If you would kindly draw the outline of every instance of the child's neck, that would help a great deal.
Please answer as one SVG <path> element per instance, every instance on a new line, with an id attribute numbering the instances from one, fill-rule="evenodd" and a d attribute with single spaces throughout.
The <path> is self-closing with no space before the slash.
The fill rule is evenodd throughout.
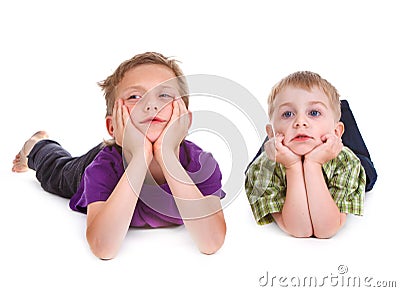
<path id="1" fill-rule="evenodd" d="M 165 184 L 166 182 L 165 177 L 159 164 L 153 159 L 150 164 L 146 175 L 145 182 L 143 183 L 153 185 L 156 183 L 158 185 Z"/>

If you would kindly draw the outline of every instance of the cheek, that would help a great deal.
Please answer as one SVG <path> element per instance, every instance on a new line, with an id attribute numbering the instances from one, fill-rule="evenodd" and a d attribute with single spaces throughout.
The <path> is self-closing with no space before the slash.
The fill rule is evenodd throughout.
<path id="1" fill-rule="evenodd" d="M 282 143 L 282 144 L 286 146 L 290 143 L 290 140 L 288 136 L 287 138 L 286 134 Z"/>
<path id="2" fill-rule="evenodd" d="M 172 115 L 173 109 L 172 103 L 170 103 L 166 105 L 162 107 L 163 108 L 159 111 L 158 115 L 163 117 L 164 119 L 168 119 L 168 120 L 170 119 Z"/>
<path id="3" fill-rule="evenodd" d="M 284 136 L 283 142 L 282 140 L 283 145 L 287 145 L 289 143 L 290 139 L 288 131 L 288 127 L 281 123 L 279 124 L 278 124 L 274 127 L 274 131 L 275 135 L 279 133 L 280 134 Z"/>
<path id="4" fill-rule="evenodd" d="M 127 109 L 129 115 L 133 115 L 132 114 L 135 109 L 134 110 L 135 106 L 133 103 L 131 103 L 125 102 L 124 104 Z"/>
<path id="5" fill-rule="evenodd" d="M 275 122 L 277 123 L 274 123 L 273 127 L 275 135 L 278 133 L 282 134 L 286 136 L 287 128 L 287 126 L 283 123 Z"/>

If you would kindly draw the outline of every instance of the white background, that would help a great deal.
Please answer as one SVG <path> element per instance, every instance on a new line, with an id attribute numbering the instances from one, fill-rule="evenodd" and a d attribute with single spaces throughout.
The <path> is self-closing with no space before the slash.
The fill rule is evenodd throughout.
<path id="1" fill-rule="evenodd" d="M 398 4 L 394 1 L 244 1 L 142 1 L 25 1 L 3 1 L 0 5 L 0 66 L 2 143 L 0 157 L 1 200 L 0 205 L 1 238 L 0 243 L 0 291 L 136 291 L 139 287 L 143 291 L 216 291 L 221 288 L 248 291 L 267 289 L 259 286 L 259 278 L 268 272 L 270 277 L 314 276 L 319 277 L 339 275 L 337 267 L 345 264 L 348 268 L 347 276 L 372 277 L 376 280 L 396 280 L 399 288 L 399 234 L 398 219 L 399 193 L 396 182 L 399 161 L 397 148 L 399 55 L 398 29 L 400 25 Z M 104 123 L 105 105 L 102 94 L 96 83 L 109 75 L 122 61 L 144 51 L 157 51 L 180 60 L 185 74 L 213 74 L 231 79 L 245 87 L 266 107 L 266 98 L 273 84 L 286 75 L 298 70 L 315 71 L 330 81 L 349 102 L 378 172 L 379 177 L 373 191 L 366 194 L 365 217 L 349 216 L 345 227 L 330 240 L 298 239 L 287 236 L 274 225 L 257 226 L 252 216 L 244 191 L 224 210 L 228 229 L 225 244 L 215 255 L 206 256 L 199 253 L 183 227 L 154 230 L 130 230 L 117 259 L 102 262 L 92 255 L 85 240 L 85 216 L 69 210 L 68 201 L 43 192 L 32 171 L 22 174 L 11 173 L 12 160 L 26 139 L 37 130 L 44 129 L 74 155 L 82 154 L 107 136 Z M 215 153 L 225 178 L 229 176 L 231 162 L 223 152 L 213 149 L 217 140 L 195 141 L 205 149 Z M 247 146 L 248 155 L 253 155 L 259 147 L 259 141 L 251 140 Z M 209 109 L 219 112 L 218 105 L 209 104 Z M 232 121 L 241 125 L 241 119 Z M 279 286 L 276 279 L 273 288 Z"/>

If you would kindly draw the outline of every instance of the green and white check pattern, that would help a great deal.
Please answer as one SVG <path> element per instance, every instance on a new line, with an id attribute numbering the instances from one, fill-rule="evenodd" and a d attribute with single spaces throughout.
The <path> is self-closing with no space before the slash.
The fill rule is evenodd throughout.
<path id="1" fill-rule="evenodd" d="M 274 221 L 270 213 L 281 212 L 285 201 L 286 191 L 286 176 L 284 166 L 268 159 L 264 151 L 251 165 L 246 173 L 245 190 L 254 216 L 257 223 L 261 225 L 267 224 Z M 357 215 L 363 215 L 363 211 L 365 192 L 366 177 L 365 172 L 357 156 L 348 147 L 343 147 L 343 149 L 336 158 L 326 163 L 322 166 L 323 174 L 329 190 L 341 213 L 351 213 Z"/>

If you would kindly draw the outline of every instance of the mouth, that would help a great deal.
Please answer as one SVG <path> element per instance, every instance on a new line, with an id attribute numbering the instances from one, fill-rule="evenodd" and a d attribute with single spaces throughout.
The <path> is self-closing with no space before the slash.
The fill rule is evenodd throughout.
<path id="1" fill-rule="evenodd" d="M 160 118 L 156 116 L 155 117 L 151 117 L 142 121 L 143 122 L 139 122 L 142 124 L 155 123 L 163 123 L 167 121 L 165 120 Z"/>
<path id="2" fill-rule="evenodd" d="M 304 134 L 299 134 L 293 138 L 292 141 L 296 141 L 301 142 L 306 141 L 310 139 L 314 139 L 312 137 Z"/>

